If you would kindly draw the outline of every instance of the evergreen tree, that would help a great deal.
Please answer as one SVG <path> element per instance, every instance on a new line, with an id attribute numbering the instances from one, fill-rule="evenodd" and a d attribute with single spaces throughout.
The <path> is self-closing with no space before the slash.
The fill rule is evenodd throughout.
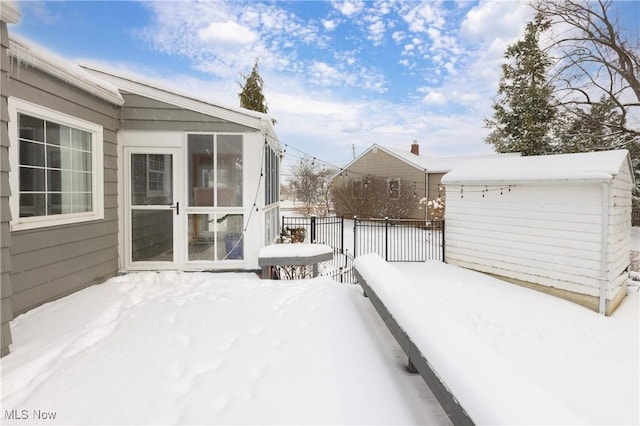
<path id="1" fill-rule="evenodd" d="M 244 84 L 241 84 L 242 89 L 240 93 L 238 94 L 240 99 L 240 106 L 247 109 L 264 113 L 268 113 L 268 108 L 265 96 L 264 97 L 263 90 L 264 84 L 262 78 L 259 73 L 258 61 L 257 58 L 249 75 L 241 74 Z"/>
<path id="2" fill-rule="evenodd" d="M 572 114 L 566 114 L 563 121 L 559 126 L 557 151 L 564 153 L 587 152 L 611 149 L 627 149 L 627 142 L 630 138 L 622 136 L 618 130 L 618 124 L 620 120 L 620 113 L 614 100 L 603 96 L 598 103 L 592 103 L 587 109 L 575 109 Z"/>
<path id="3" fill-rule="evenodd" d="M 550 21 L 538 14 L 533 21 L 527 24 L 523 39 L 509 46 L 505 53 L 506 62 L 502 67 L 502 75 L 498 90 L 499 99 L 493 103 L 494 114 L 492 120 L 485 120 L 485 127 L 492 129 L 485 142 L 492 144 L 497 152 L 519 152 L 523 155 L 537 155 L 549 153 L 553 150 L 551 133 L 557 113 L 553 96 L 553 88 L 547 79 L 547 71 L 553 63 L 546 52 L 539 47 L 539 36 L 550 27 Z"/>

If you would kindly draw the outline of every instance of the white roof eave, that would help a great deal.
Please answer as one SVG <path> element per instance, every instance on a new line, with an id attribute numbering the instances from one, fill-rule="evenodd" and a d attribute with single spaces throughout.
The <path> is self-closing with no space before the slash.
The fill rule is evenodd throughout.
<path id="1" fill-rule="evenodd" d="M 448 179 L 445 174 L 441 182 L 442 185 L 457 185 L 480 186 L 488 185 L 495 186 L 499 186 L 530 185 L 534 184 L 545 185 L 559 184 L 580 183 L 611 183 L 615 177 L 610 174 L 604 173 L 590 173 L 582 175 L 560 176 L 541 179 L 521 179 L 517 178 L 511 179 Z"/>
<path id="2" fill-rule="evenodd" d="M 35 67 L 48 74 L 116 105 L 121 105 L 125 102 L 120 93 L 116 88 L 105 81 L 102 81 L 91 75 L 78 66 L 66 60 L 35 46 L 23 41 L 12 38 L 10 37 L 9 56 L 18 62 L 18 66 L 22 65 Z"/>

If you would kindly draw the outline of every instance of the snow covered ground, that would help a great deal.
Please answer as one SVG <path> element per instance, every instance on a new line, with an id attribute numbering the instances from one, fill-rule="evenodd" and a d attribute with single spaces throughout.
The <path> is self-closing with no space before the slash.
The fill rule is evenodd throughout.
<path id="1" fill-rule="evenodd" d="M 405 358 L 357 285 L 338 284 L 325 279 L 279 282 L 258 280 L 253 274 L 162 273 L 128 274 L 25 313 L 11 322 L 13 338 L 12 353 L 0 360 L 2 388 L 1 408 L 2 424 L 235 424 L 239 423 L 334 424 L 447 424 L 446 416 L 420 378 L 404 371 Z M 55 420 L 37 421 L 41 413 L 54 413 Z"/>
<path id="2" fill-rule="evenodd" d="M 334 283 L 326 279 L 279 282 L 258 280 L 253 274 L 162 273 L 131 273 L 22 314 L 11 322 L 13 336 L 12 353 L 0 360 L 1 382 L 0 416 L 3 424 L 200 424 L 204 423 L 371 424 L 447 424 L 447 419 L 419 377 L 405 373 L 406 360 L 358 286 Z M 426 298 L 422 328 L 434 338 L 444 365 L 441 375 L 472 384 L 479 393 L 462 393 L 468 412 L 491 416 L 488 406 L 510 408 L 526 399 L 526 380 L 590 424 L 639 424 L 640 295 L 634 287 L 613 316 L 606 318 L 578 305 L 439 262 L 392 264 Z M 523 387 L 496 389 L 497 380 L 486 380 L 486 371 L 504 371 L 502 361 L 517 371 Z M 55 413 L 55 420 L 35 421 L 37 413 Z"/>
<path id="3" fill-rule="evenodd" d="M 522 424 L 522 413 L 529 409 L 528 423 L 564 424 L 560 418 L 580 419 L 577 424 L 640 424 L 640 294 L 637 287 L 629 289 L 628 296 L 611 317 L 605 317 L 574 303 L 501 281 L 482 274 L 432 260 L 425 263 L 392 264 L 409 282 L 410 304 L 417 299 L 422 303 L 419 320 L 432 351 L 425 354 L 473 419 L 482 424 L 505 424 L 505 419 L 519 419 L 516 424 Z M 389 292 L 403 302 L 399 284 Z M 546 407 L 535 402 L 550 402 Z M 378 271 L 372 271 L 373 275 L 379 277 Z M 520 406 L 520 413 L 512 411 Z"/>

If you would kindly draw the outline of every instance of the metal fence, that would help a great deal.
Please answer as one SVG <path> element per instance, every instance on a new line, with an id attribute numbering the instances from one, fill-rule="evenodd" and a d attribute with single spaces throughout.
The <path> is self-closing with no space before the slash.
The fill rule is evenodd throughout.
<path id="1" fill-rule="evenodd" d="M 444 260 L 445 248 L 444 231 L 444 221 L 403 219 L 362 219 L 354 217 L 354 256 L 370 253 L 376 253 L 389 262 L 420 262 L 428 260 Z"/>
<path id="2" fill-rule="evenodd" d="M 282 216 L 282 230 L 290 234 L 302 235 L 304 242 L 322 244 L 326 244 L 341 251 L 344 247 L 344 221 L 342 217 L 336 217 L 332 216 L 326 217 L 288 217 Z"/>
<path id="3" fill-rule="evenodd" d="M 319 265 L 319 275 L 329 277 L 335 281 L 347 283 L 356 283 L 356 279 L 353 271 L 353 265 L 354 257 L 347 253 L 344 247 L 344 219 L 341 217 L 288 217 L 282 216 L 282 232 L 295 237 L 296 242 L 305 242 L 330 245 L 333 249 L 334 255 L 331 261 L 324 262 Z"/>

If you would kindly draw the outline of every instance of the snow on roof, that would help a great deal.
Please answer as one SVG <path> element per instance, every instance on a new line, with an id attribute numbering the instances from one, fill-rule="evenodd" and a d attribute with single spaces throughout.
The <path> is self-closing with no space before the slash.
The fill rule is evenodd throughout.
<path id="1" fill-rule="evenodd" d="M 14 60 L 18 67 L 23 66 L 37 68 L 57 78 L 75 86 L 85 91 L 110 102 L 117 105 L 121 105 L 125 102 L 118 89 L 113 85 L 85 71 L 81 67 L 66 59 L 56 55 L 30 42 L 23 39 L 16 39 L 13 35 L 10 39 L 9 54 Z M 11 66 L 16 66 L 12 61 Z"/>
<path id="2" fill-rule="evenodd" d="M 589 181 L 598 182 L 607 182 L 619 173 L 624 164 L 628 159 L 628 150 L 613 150 L 596 152 L 522 157 L 503 157 L 488 159 L 479 159 L 466 162 L 445 175 L 442 180 L 442 184 L 511 184 L 527 182 Z"/>
<path id="3" fill-rule="evenodd" d="M 504 156 L 519 156 L 519 153 L 497 154 L 463 155 L 458 156 L 436 157 L 412 154 L 411 152 L 395 148 L 383 147 L 377 146 L 400 158 L 432 173 L 445 173 L 451 171 L 452 169 L 465 162 L 475 159 L 498 158 Z"/>
<path id="4" fill-rule="evenodd" d="M 450 171 L 457 166 L 472 159 L 485 158 L 493 158 L 501 156 L 519 156 L 519 153 L 499 154 L 486 154 L 459 156 L 437 157 L 413 154 L 409 151 L 374 144 L 363 153 L 344 167 L 342 170 L 347 169 L 355 162 L 372 150 L 380 149 L 418 169 L 426 171 L 430 173 L 445 173 Z"/>

